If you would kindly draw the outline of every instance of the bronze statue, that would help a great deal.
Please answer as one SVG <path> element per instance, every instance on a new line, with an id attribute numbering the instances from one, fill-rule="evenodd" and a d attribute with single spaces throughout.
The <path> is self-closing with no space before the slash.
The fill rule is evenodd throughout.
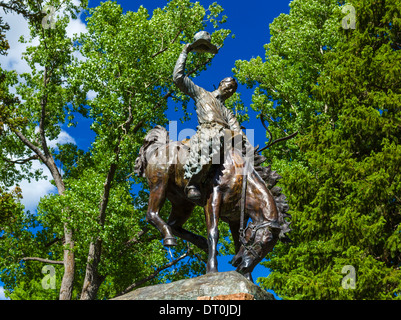
<path id="1" fill-rule="evenodd" d="M 192 49 L 201 52 L 218 52 L 211 43 L 207 33 L 196 34 L 194 43 L 185 46 L 177 62 L 174 72 L 174 81 L 179 88 L 195 100 L 199 124 L 197 133 L 189 140 L 171 142 L 166 128 L 157 126 L 148 133 L 135 164 L 135 174 L 147 178 L 150 193 L 146 219 L 162 233 L 164 246 L 173 246 L 177 245 L 174 235 L 192 243 L 208 253 L 207 272 L 217 272 L 217 245 L 219 236 L 218 227 L 219 218 L 228 223 L 234 240 L 236 254 L 231 263 L 251 281 L 251 273 L 254 268 L 273 248 L 279 239 L 285 242 L 289 240 L 286 234 L 289 230 L 289 224 L 286 220 L 288 207 L 285 197 L 275 185 L 281 177 L 269 167 L 260 166 L 267 159 L 257 153 L 261 151 L 250 146 L 235 117 L 224 105 L 224 101 L 236 91 L 235 79 L 227 78 L 222 81 L 216 91 L 209 92 L 195 85 L 189 78 L 184 75 L 185 63 L 188 54 Z M 207 239 L 182 228 L 197 204 L 204 207 L 207 229 Z M 158 214 L 166 199 L 172 203 L 172 210 L 166 223 Z M 241 137 L 241 145 L 235 142 L 237 136 Z M 246 225 L 249 218 L 253 221 Z M 252 157 L 243 157 L 251 153 Z M 204 148 L 207 152 L 202 154 Z"/>
<path id="2" fill-rule="evenodd" d="M 195 41 L 191 44 L 186 44 L 177 61 L 173 75 L 173 80 L 177 87 L 184 93 L 191 97 L 195 102 L 197 115 L 199 124 L 196 134 L 191 138 L 190 147 L 190 154 L 184 167 L 185 171 L 185 178 L 189 179 L 186 191 L 188 198 L 192 200 L 197 200 L 201 198 L 200 186 L 200 182 L 209 171 L 214 158 L 218 164 L 223 157 L 223 153 L 227 151 L 224 147 L 224 138 L 227 142 L 229 136 L 236 133 L 242 135 L 242 131 L 238 122 L 231 110 L 227 109 L 224 105 L 224 101 L 232 96 L 235 92 L 238 86 L 235 79 L 230 77 L 226 78 L 221 81 L 217 90 L 210 92 L 196 85 L 184 73 L 187 56 L 190 51 L 213 52 L 217 53 L 217 49 L 210 41 L 210 34 L 204 31 L 195 34 Z"/>

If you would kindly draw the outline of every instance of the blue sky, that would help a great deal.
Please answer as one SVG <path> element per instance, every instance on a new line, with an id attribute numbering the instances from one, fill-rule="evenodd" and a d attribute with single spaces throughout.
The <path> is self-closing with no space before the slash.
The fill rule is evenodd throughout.
<path id="1" fill-rule="evenodd" d="M 193 81 L 208 90 L 213 90 L 213 85 L 217 86 L 220 80 L 228 76 L 233 76 L 232 70 L 236 60 L 249 60 L 260 55 L 263 59 L 265 55 L 264 45 L 269 42 L 269 24 L 282 13 L 289 13 L 289 6 L 290 0 L 256 0 L 250 1 L 228 0 L 216 0 L 225 10 L 228 20 L 222 27 L 232 30 L 236 39 L 228 38 L 225 45 L 214 58 L 210 68 Z M 7 16 L 5 20 L 10 21 L 11 29 L 7 37 L 10 41 L 11 48 L 8 57 L 0 57 L 0 64 L 7 69 L 15 69 L 19 72 L 27 71 L 25 66 L 21 63 L 20 56 L 24 48 L 16 42 L 20 35 L 28 32 L 23 29 L 24 22 L 15 16 Z M 255 136 L 255 145 L 264 146 L 266 139 L 265 130 L 256 118 L 257 114 L 250 109 L 252 90 L 240 85 L 238 90 L 245 104 L 248 108 L 250 121 L 242 124 L 248 129 L 253 129 Z M 86 150 L 93 141 L 93 134 L 86 129 L 81 130 L 79 124 L 77 129 L 63 127 L 63 142 L 75 142 L 80 148 Z M 37 200 L 40 196 L 52 191 L 52 186 L 42 183 L 38 185 L 22 185 L 26 207 L 31 209 L 36 206 Z M 144 6 L 151 14 L 156 7 L 162 7 L 168 2 L 164 0 L 117 0 L 124 10 L 137 11 L 140 5 Z M 169 108 L 167 115 L 170 121 L 178 121 L 178 132 L 187 128 L 196 129 L 197 122 L 192 102 L 188 108 L 194 115 L 190 121 L 183 123 L 179 121 L 181 114 L 175 113 L 173 107 Z M 219 271 L 226 271 L 235 269 L 227 263 L 232 257 L 221 257 L 219 261 Z M 259 265 L 253 272 L 254 279 L 267 276 L 269 270 Z M 82 21 L 71 26 L 70 33 L 84 31 L 85 26 Z M 198 0 L 206 9 L 215 0 Z M 93 8 L 101 2 L 96 0 L 90 0 L 89 5 Z M 4 298 L 2 290 L 2 284 L 0 281 L 0 299 Z M 36 193 L 40 190 L 41 194 Z"/>

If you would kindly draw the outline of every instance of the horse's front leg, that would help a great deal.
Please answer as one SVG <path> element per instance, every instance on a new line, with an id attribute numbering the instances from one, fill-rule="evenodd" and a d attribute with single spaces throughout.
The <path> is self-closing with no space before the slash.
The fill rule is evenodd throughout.
<path id="1" fill-rule="evenodd" d="M 207 253 L 208 251 L 208 246 L 206 238 L 202 236 L 193 233 L 187 230 L 182 227 L 190 216 L 195 206 L 195 204 L 189 201 L 184 200 L 171 197 L 169 199 L 172 204 L 172 210 L 169 217 L 167 223 L 171 228 L 174 235 L 190 242 L 194 244 L 201 249 Z"/>
<path id="2" fill-rule="evenodd" d="M 172 232 L 171 228 L 159 215 L 160 210 L 165 202 L 166 196 L 166 189 L 167 183 L 164 179 L 160 179 L 156 183 L 152 184 L 150 191 L 147 214 L 146 217 L 147 221 L 154 225 L 160 232 L 163 237 L 163 245 L 169 247 L 178 245 L 177 242 Z"/>
<path id="3" fill-rule="evenodd" d="M 205 207 L 205 211 L 207 231 L 208 237 L 207 236 L 208 248 L 208 252 L 207 273 L 218 272 L 217 265 L 217 247 L 219 236 L 218 224 L 219 220 L 220 211 L 222 195 L 217 186 L 215 186 L 212 191 Z"/>

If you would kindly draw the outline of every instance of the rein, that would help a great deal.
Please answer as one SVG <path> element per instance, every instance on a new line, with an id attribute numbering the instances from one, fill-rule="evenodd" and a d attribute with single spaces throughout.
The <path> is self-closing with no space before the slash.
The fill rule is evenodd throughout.
<path id="1" fill-rule="evenodd" d="M 239 235 L 241 243 L 245 242 L 244 225 L 245 207 L 246 197 L 247 183 L 249 164 L 249 160 L 250 159 L 246 158 L 245 162 L 243 178 L 242 185 L 241 199 L 240 208 L 240 224 Z"/>
<path id="2" fill-rule="evenodd" d="M 239 238 L 241 245 L 243 245 L 245 249 L 249 251 L 257 258 L 261 258 L 259 254 L 255 251 L 254 247 L 259 243 L 254 243 L 251 245 L 248 244 L 253 241 L 255 237 L 257 230 L 264 227 L 268 226 L 270 222 L 266 222 L 255 226 L 251 224 L 244 229 L 245 212 L 246 196 L 247 185 L 249 165 L 249 160 L 250 159 L 246 158 L 245 162 L 243 178 L 242 185 L 241 199 L 240 208 L 241 209 L 240 216 L 240 221 Z M 246 232 L 250 227 L 252 230 L 252 234 L 248 242 L 245 240 L 245 236 Z"/>
<path id="3" fill-rule="evenodd" d="M 251 222 L 245 229 L 244 226 L 245 215 L 246 195 L 247 185 L 249 165 L 249 160 L 250 159 L 246 158 L 244 169 L 245 171 L 244 177 L 242 183 L 242 187 L 240 208 L 241 212 L 240 213 L 240 218 L 239 241 L 243 245 L 245 249 L 252 253 L 255 258 L 263 258 L 255 251 L 255 247 L 260 245 L 260 243 L 254 243 L 250 245 L 249 243 L 253 242 L 255 238 L 256 234 L 259 229 L 272 226 L 272 222 L 268 221 L 262 223 L 254 226 Z M 246 242 L 245 235 L 248 229 L 251 229 L 252 231 L 250 239 Z"/>
<path id="4" fill-rule="evenodd" d="M 265 222 L 258 225 L 253 225 L 251 224 L 247 226 L 247 227 L 240 236 L 240 241 L 246 250 L 250 251 L 255 258 L 263 258 L 255 251 L 255 247 L 257 246 L 261 246 L 259 242 L 254 242 L 251 246 L 249 243 L 253 242 L 257 232 L 260 228 L 270 227 L 272 223 L 268 222 Z M 248 229 L 252 229 L 252 233 L 250 238 L 247 242 L 245 239 L 245 234 Z"/>

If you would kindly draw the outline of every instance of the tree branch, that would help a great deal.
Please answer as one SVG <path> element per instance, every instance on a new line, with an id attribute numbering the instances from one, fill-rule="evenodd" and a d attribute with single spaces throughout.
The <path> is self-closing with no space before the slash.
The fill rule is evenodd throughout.
<path id="1" fill-rule="evenodd" d="M 119 258 L 120 258 L 125 254 L 128 249 L 134 245 L 138 244 L 141 240 L 139 239 L 149 231 L 149 230 L 148 226 L 146 226 L 139 232 L 138 232 L 136 236 L 127 241 L 123 244 L 124 246 L 121 251 L 118 257 Z M 152 237 L 147 238 L 147 241 L 151 241 L 158 238 L 159 237 L 154 236 Z"/>
<path id="2" fill-rule="evenodd" d="M 98 266 L 101 260 L 102 248 L 102 239 L 98 237 L 92 240 L 89 246 L 89 251 L 87 261 L 86 271 L 81 297 L 82 300 L 94 299 L 94 298 L 101 283 L 104 279 L 104 276 L 100 275 L 98 271 Z M 121 153 L 121 143 L 125 135 L 127 135 L 130 127 L 133 121 L 131 100 L 130 96 L 128 108 L 129 114 L 126 121 L 121 126 L 123 133 L 119 135 L 117 143 L 114 149 L 115 160 L 110 165 L 105 182 L 103 186 L 103 195 L 99 205 L 98 225 L 103 229 L 106 216 L 106 210 L 108 205 L 111 187 L 118 166 L 120 151 Z"/>
<path id="3" fill-rule="evenodd" d="M 25 257 L 20 260 L 27 261 L 36 261 L 49 264 L 64 265 L 64 261 L 57 261 L 45 259 L 40 258 L 36 257 Z"/>
<path id="4" fill-rule="evenodd" d="M 45 163 L 49 162 L 45 155 L 41 152 L 41 150 L 30 141 L 18 130 L 10 126 L 11 131 L 14 132 L 23 143 L 34 152 L 35 152 L 38 157 Z"/>
<path id="5" fill-rule="evenodd" d="M 140 241 L 139 238 L 140 238 L 145 234 L 147 233 L 149 229 L 148 226 L 145 226 L 136 236 L 124 243 L 124 245 L 128 248 L 135 244 L 136 244 Z"/>
<path id="6" fill-rule="evenodd" d="M 154 58 L 167 50 L 168 50 L 168 46 L 165 47 L 161 49 L 157 52 L 152 55 L 151 57 Z M 171 45 L 174 44 L 177 40 L 180 34 L 183 30 L 180 29 L 175 36 L 170 43 Z M 162 39 L 162 48 L 163 46 L 163 37 Z"/>
<path id="7" fill-rule="evenodd" d="M 44 245 L 46 248 L 51 246 L 56 243 L 60 241 L 64 241 L 64 237 L 60 238 L 56 238 L 48 243 L 47 243 Z"/>
<path id="8" fill-rule="evenodd" d="M 47 98 L 47 94 L 45 94 L 41 99 L 40 106 L 41 104 L 41 113 L 39 125 L 39 131 L 41 142 L 42 147 L 45 155 L 48 159 L 50 157 L 50 153 L 47 144 L 45 136 L 45 120 L 46 114 Z M 44 84 L 44 88 L 46 89 L 48 81 L 47 71 L 48 73 L 47 67 L 45 67 L 43 80 Z"/>
<path id="9" fill-rule="evenodd" d="M 12 160 L 6 159 L 8 158 L 3 158 L 6 162 L 14 164 L 24 164 L 32 160 L 36 160 L 39 159 L 38 155 L 34 155 L 26 159 Z"/>
<path id="10" fill-rule="evenodd" d="M 271 142 L 266 146 L 259 150 L 257 151 L 260 152 L 261 152 L 277 143 L 288 140 L 293 138 L 297 135 L 298 135 L 299 132 L 297 130 L 296 132 L 292 134 L 282 138 L 280 138 Z"/>
<path id="11" fill-rule="evenodd" d="M 32 13 L 27 10 L 24 9 L 23 6 L 19 7 L 18 5 L 18 1 L 12 1 L 8 3 L 3 2 L 5 1 L 0 1 L 0 7 L 2 7 L 5 13 L 11 12 L 13 11 L 24 16 L 24 17 L 29 18 L 37 17 L 40 15 L 38 14 Z"/>
<path id="12" fill-rule="evenodd" d="M 137 287 L 156 277 L 160 272 L 174 265 L 189 255 L 192 250 L 192 248 L 188 246 L 186 253 L 185 253 L 176 259 L 165 265 L 156 269 L 152 274 L 136 282 L 128 287 L 122 292 L 115 296 L 117 297 L 127 293 Z"/>
<path id="13" fill-rule="evenodd" d="M 99 222 L 100 225 L 103 226 L 105 218 L 105 212 L 107 207 L 111 186 L 117 167 L 119 156 L 121 150 L 120 145 L 123 139 L 123 136 L 128 134 L 129 129 L 133 121 L 131 101 L 131 97 L 130 99 L 128 109 L 129 113 L 128 117 L 124 124 L 121 126 L 124 134 L 120 135 L 116 146 L 114 152 L 116 159 L 110 166 L 109 170 L 104 187 L 103 197 L 100 205 Z"/>

